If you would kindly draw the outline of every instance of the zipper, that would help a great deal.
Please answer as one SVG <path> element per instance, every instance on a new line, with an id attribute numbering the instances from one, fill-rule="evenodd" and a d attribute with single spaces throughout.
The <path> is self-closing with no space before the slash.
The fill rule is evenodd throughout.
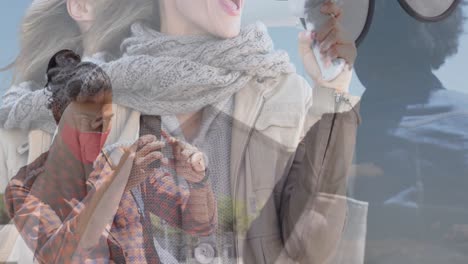
<path id="1" fill-rule="evenodd" d="M 317 191 L 319 191 L 323 188 L 320 188 L 320 187 L 322 183 L 322 175 L 325 164 L 324 163 L 329 151 L 329 149 L 331 142 L 333 131 L 335 124 L 337 114 L 335 113 L 334 113 L 331 121 L 332 123 L 330 130 L 328 134 L 328 138 L 325 149 L 321 164 L 321 167 L 319 176 L 319 180 L 317 183 Z"/>
<path id="2" fill-rule="evenodd" d="M 330 130 L 328 134 L 328 137 L 327 142 L 325 148 L 324 154 L 322 159 L 321 166 L 319 174 L 319 179 L 317 183 L 317 190 L 315 191 L 319 191 L 323 188 L 320 188 L 322 183 L 322 178 L 323 168 L 325 165 L 325 160 L 329 151 L 329 149 L 331 142 L 337 116 L 338 108 L 339 108 L 339 104 L 346 99 L 341 93 L 336 93 L 335 91 L 335 103 L 333 117 L 332 117 Z M 322 119 L 323 121 L 323 117 L 322 115 Z"/>

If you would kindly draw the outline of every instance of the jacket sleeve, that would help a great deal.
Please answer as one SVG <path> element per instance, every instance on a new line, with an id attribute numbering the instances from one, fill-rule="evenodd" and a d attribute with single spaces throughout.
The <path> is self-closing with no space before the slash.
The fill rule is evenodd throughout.
<path id="1" fill-rule="evenodd" d="M 48 153 L 45 153 L 32 163 L 20 169 L 18 173 L 10 182 L 6 190 L 5 197 L 5 201 L 6 207 L 10 216 L 27 245 L 34 253 L 36 260 L 40 263 L 84 263 L 85 260 L 109 260 L 109 246 L 115 242 L 103 235 L 100 238 L 97 246 L 91 249 L 86 249 L 80 248 L 79 244 L 81 237 L 76 231 L 80 218 L 80 214 L 86 206 L 86 203 L 96 190 L 90 187 L 95 185 L 88 185 L 88 194 L 80 201 L 63 201 L 64 205 L 73 207 L 70 214 L 63 220 L 56 212 L 61 208 L 54 208 L 48 203 L 43 202 L 41 198 L 33 194 L 32 189 L 38 187 L 33 185 L 37 184 L 37 179 L 44 171 L 44 164 L 47 158 Z M 92 173 L 106 173 L 105 167 L 101 166 Z"/>
<path id="2" fill-rule="evenodd" d="M 345 223 L 347 207 L 346 189 L 348 169 L 351 165 L 354 151 L 357 127 L 359 123 L 358 105 L 349 97 L 342 97 L 330 89 L 318 87 L 314 89 L 311 106 L 307 115 L 305 135 L 297 148 L 292 164 L 287 174 L 284 190 L 281 197 L 280 214 L 283 239 L 288 256 L 301 263 L 324 263 L 331 258 L 339 243 Z"/>
<path id="3" fill-rule="evenodd" d="M 2 97 L 3 104 L 0 107 L 0 127 L 7 129 L 20 129 L 24 130 L 35 129 L 40 129 L 52 134 L 56 127 L 54 118 L 51 112 L 47 107 L 48 99 L 50 96 L 50 92 L 43 88 L 37 89 L 38 85 L 33 82 L 24 82 L 20 84 L 12 86 Z"/>

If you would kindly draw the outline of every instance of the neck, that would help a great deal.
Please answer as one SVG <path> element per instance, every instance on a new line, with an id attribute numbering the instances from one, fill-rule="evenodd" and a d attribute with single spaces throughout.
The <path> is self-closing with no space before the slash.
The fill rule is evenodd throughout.
<path id="1" fill-rule="evenodd" d="M 202 117 L 202 111 L 198 111 L 198 112 L 189 113 L 185 114 L 179 114 L 178 113 L 177 118 L 180 124 L 182 132 L 186 140 L 190 142 L 194 140 L 198 133 L 200 128 Z"/>
<path id="2" fill-rule="evenodd" d="M 87 22 L 81 22 L 76 24 L 79 26 L 81 37 L 82 35 L 81 42 L 83 49 L 83 56 L 89 56 L 97 52 L 98 52 L 95 48 L 93 40 L 89 37 L 89 34 L 87 34 L 91 27 L 91 24 Z"/>
<path id="3" fill-rule="evenodd" d="M 159 1 L 160 6 L 161 22 L 161 27 L 160 31 L 165 34 L 172 35 L 207 35 L 207 33 L 202 30 L 189 21 L 188 21 L 186 17 L 180 13 L 177 9 L 175 1 Z"/>
<path id="4" fill-rule="evenodd" d="M 91 56 L 97 52 L 92 51 L 95 49 L 91 48 L 91 45 L 87 45 L 83 39 L 83 57 L 86 57 Z"/>

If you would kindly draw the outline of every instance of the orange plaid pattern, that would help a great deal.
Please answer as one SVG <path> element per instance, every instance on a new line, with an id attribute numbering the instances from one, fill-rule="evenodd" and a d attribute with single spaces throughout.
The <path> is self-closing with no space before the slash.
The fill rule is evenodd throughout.
<path id="1" fill-rule="evenodd" d="M 84 175 L 70 172 L 87 170 L 80 164 L 65 150 L 60 148 L 54 153 L 45 153 L 32 163 L 22 168 L 10 182 L 5 194 L 5 202 L 10 216 L 27 244 L 35 253 L 36 260 L 43 263 L 159 263 L 159 258 L 153 244 L 152 234 L 146 231 L 151 229 L 150 217 L 141 217 L 153 213 L 166 221 L 171 225 L 182 229 L 190 234 L 207 235 L 213 232 L 216 227 L 216 216 L 205 223 L 198 222 L 193 218 L 188 205 L 190 201 L 190 190 L 178 185 L 174 177 L 170 175 L 162 177 L 149 177 L 141 186 L 143 200 L 145 204 L 145 212 L 140 212 L 136 202 L 130 191 L 125 192 L 122 197 L 111 227 L 103 233 L 97 246 L 88 250 L 79 248 L 80 237 L 74 233 L 79 220 L 79 215 L 93 194 L 100 185 L 99 180 L 113 172 L 103 155 L 99 156 L 94 164 L 93 169 L 87 180 Z"/>

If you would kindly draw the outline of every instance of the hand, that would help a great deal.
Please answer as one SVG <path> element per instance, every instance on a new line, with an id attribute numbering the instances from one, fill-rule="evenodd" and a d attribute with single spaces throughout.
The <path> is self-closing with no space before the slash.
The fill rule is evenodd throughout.
<path id="1" fill-rule="evenodd" d="M 348 92 L 352 76 L 352 67 L 357 55 L 357 50 L 354 42 L 343 30 L 340 22 L 342 15 L 342 9 L 330 1 L 326 1 L 321 8 L 322 13 L 330 16 L 330 19 L 326 22 L 322 28 L 315 32 L 304 31 L 299 34 L 299 52 L 307 73 L 317 85 L 335 89 L 344 92 Z M 320 45 L 321 52 L 327 64 L 330 64 L 333 59 L 340 58 L 344 59 L 347 64 L 344 71 L 336 78 L 331 81 L 326 81 L 322 79 L 322 75 L 315 56 L 311 47 L 315 39 Z"/>
<path id="2" fill-rule="evenodd" d="M 160 150 L 165 146 L 165 143 L 157 140 L 156 136 L 152 135 L 144 135 L 137 140 L 128 150 L 134 155 L 133 166 L 125 189 L 129 190 L 139 185 L 150 176 L 155 175 L 156 177 L 160 177 L 164 176 L 164 172 L 157 168 L 151 168 L 149 165 L 153 162 L 159 160 L 164 164 L 168 164 L 167 158 L 165 158 Z"/>
<path id="3" fill-rule="evenodd" d="M 196 183 L 202 181 L 205 177 L 206 165 L 204 155 L 195 147 L 187 143 L 177 139 L 173 137 L 169 137 L 166 133 L 162 133 L 167 139 L 168 143 L 172 146 L 173 150 L 174 158 L 174 165 L 177 175 L 181 176 L 191 183 Z"/>

